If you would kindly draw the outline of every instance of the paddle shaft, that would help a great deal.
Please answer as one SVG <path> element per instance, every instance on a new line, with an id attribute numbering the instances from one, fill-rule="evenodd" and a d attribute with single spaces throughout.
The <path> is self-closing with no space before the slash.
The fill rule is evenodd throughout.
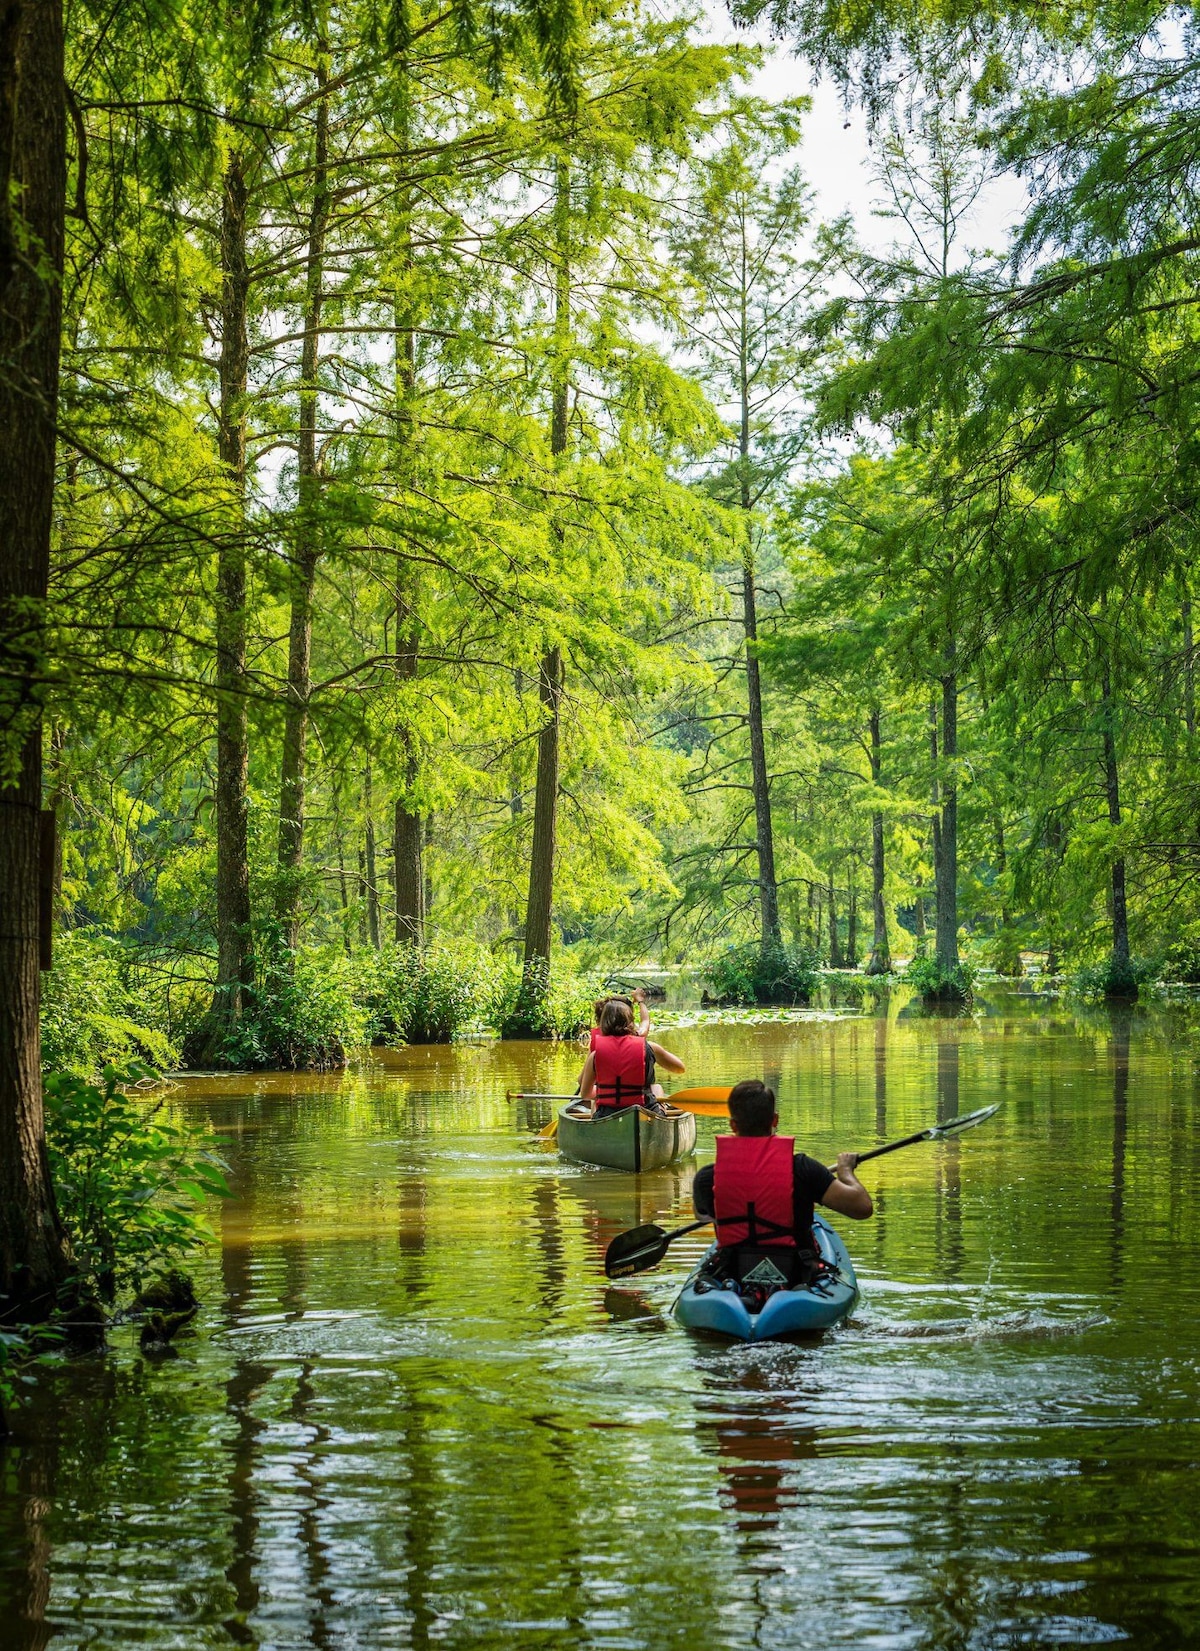
<path id="1" fill-rule="evenodd" d="M 660 1237 L 627 1255 L 621 1257 L 622 1272 L 634 1272 L 646 1269 L 635 1264 L 645 1258 L 652 1258 L 648 1265 L 654 1265 L 661 1259 L 669 1245 L 677 1238 L 711 1224 L 712 1218 L 700 1220 L 670 1232 L 662 1232 Z M 855 1168 L 859 1164 L 922 1141 L 940 1138 L 944 1130 L 950 1130 L 957 1120 L 952 1120 L 949 1125 L 931 1126 L 905 1137 L 855 1156 Z M 971 1115 L 967 1127 L 990 1116 L 996 1108 Z M 609 1251 L 619 1244 L 623 1235 L 618 1235 L 609 1246 Z M 625 1265 L 631 1261 L 635 1263 L 631 1268 Z"/>
<path id="2" fill-rule="evenodd" d="M 931 1138 L 934 1132 L 928 1128 L 911 1135 L 880 1147 L 855 1155 L 855 1167 L 867 1161 Z M 836 1166 L 830 1166 L 830 1172 L 835 1174 Z"/>

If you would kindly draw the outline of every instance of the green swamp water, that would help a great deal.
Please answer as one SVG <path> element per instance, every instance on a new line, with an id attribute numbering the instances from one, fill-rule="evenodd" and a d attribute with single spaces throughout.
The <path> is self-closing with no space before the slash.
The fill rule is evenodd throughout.
<path id="1" fill-rule="evenodd" d="M 1048 1000 L 992 996 L 969 1019 L 922 1019 L 895 994 L 886 1012 L 662 1032 L 701 1082 L 762 1073 L 779 1089 L 784 1127 L 825 1158 L 1000 1099 L 996 1120 L 953 1144 L 917 1147 L 864 1169 L 879 1211 L 870 1224 L 842 1223 L 865 1293 L 850 1323 L 809 1345 L 730 1346 L 693 1339 L 670 1319 L 670 1303 L 704 1238 L 683 1239 L 660 1271 L 608 1289 L 600 1260 L 611 1235 L 644 1219 L 687 1219 L 690 1167 L 638 1178 L 571 1165 L 530 1137 L 549 1110 L 504 1099 L 507 1087 L 559 1088 L 578 1071 L 578 1051 L 530 1045 L 413 1049 L 336 1076 L 183 1080 L 178 1105 L 220 1132 L 237 1196 L 215 1212 L 222 1247 L 200 1266 L 200 1331 L 164 1363 L 141 1358 L 132 1326 L 117 1333 L 109 1357 L 48 1372 L 0 1453 L 0 1646 L 17 1648 L 458 1646 L 642 1648 L 848 1647 L 1189 1646 L 1200 1636 L 1200 1123 L 1193 1008 L 1083 1013 Z M 714 1123 L 701 1119 L 698 1163 L 711 1155 Z"/>

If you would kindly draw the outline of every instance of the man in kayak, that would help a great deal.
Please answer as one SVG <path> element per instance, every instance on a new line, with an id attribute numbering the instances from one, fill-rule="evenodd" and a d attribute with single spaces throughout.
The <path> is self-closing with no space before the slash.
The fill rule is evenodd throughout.
<path id="1" fill-rule="evenodd" d="M 580 1077 L 580 1096 L 593 1102 L 593 1115 L 600 1116 L 634 1105 L 642 1105 L 653 1111 L 662 1112 L 661 1090 L 654 1082 L 656 1065 L 660 1064 L 669 1072 L 684 1073 L 685 1065 L 678 1057 L 635 1031 L 631 1004 L 621 997 L 606 1000 L 601 1010 L 599 1030 L 592 1035 L 592 1047 Z"/>
<path id="2" fill-rule="evenodd" d="M 741 1082 L 731 1090 L 728 1102 L 732 1134 L 716 1136 L 716 1163 L 702 1167 L 693 1179 L 693 1202 L 697 1215 L 713 1217 L 719 1248 L 706 1270 L 711 1279 L 763 1299 L 774 1289 L 805 1281 L 815 1275 L 817 1260 L 812 1224 L 817 1203 L 855 1220 L 873 1215 L 872 1197 L 855 1176 L 856 1154 L 845 1152 L 838 1155 L 836 1174 L 803 1153 L 794 1152 L 794 1139 L 777 1135 L 778 1119 L 774 1092 L 758 1079 Z"/>

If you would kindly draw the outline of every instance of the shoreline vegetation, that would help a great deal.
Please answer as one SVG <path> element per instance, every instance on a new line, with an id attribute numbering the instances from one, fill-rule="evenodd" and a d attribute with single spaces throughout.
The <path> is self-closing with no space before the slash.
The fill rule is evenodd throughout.
<path id="1" fill-rule="evenodd" d="M 285 969 L 263 969 L 264 996 L 247 1007 L 243 1022 L 207 1063 L 212 1070 L 327 1070 L 345 1066 L 357 1050 L 510 1036 L 513 1010 L 523 986 L 524 972 L 514 960 L 474 947 L 420 947 L 409 943 L 351 956 L 317 948 L 301 949 Z M 574 1040 L 591 1025 L 595 998 L 640 982 L 656 988 L 659 1016 L 668 995 L 709 1010 L 806 1007 L 822 995 L 871 997 L 906 988 L 932 1006 L 969 1006 L 977 983 L 1018 984 L 1086 1000 L 1109 998 L 1104 967 L 1050 975 L 1045 954 L 1024 954 L 1019 973 L 1005 974 L 986 963 L 963 962 L 947 983 L 933 958 L 897 952 L 894 971 L 870 974 L 863 959 L 831 968 L 806 947 L 781 947 L 766 955 L 754 944 L 727 948 L 696 967 L 627 966 L 613 971 L 559 954 L 545 993 L 541 1037 Z M 153 967 L 110 937 L 77 931 L 63 937 L 43 995 L 43 1057 L 47 1074 L 94 1080 L 106 1067 L 136 1061 L 160 1071 L 206 1069 L 192 1058 L 194 1029 L 202 1023 L 208 996 L 202 984 L 190 999 L 175 989 L 168 998 Z M 1177 954 L 1133 962 L 1141 988 L 1199 985 L 1193 958 Z"/>

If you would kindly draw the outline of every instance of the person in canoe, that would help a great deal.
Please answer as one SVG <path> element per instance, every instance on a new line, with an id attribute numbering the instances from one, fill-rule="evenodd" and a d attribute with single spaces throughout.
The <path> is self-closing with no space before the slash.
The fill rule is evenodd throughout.
<path id="1" fill-rule="evenodd" d="M 628 998 L 621 993 L 612 998 L 606 996 L 596 1000 L 594 1006 L 594 1019 L 595 1023 L 590 1032 L 589 1049 L 594 1051 L 596 1038 L 600 1035 L 600 1022 L 605 1004 L 610 1001 L 620 1001 L 629 1003 L 631 1010 L 636 1007 L 638 1015 L 636 1035 L 642 1038 L 648 1038 L 651 1028 L 651 1019 L 646 1003 L 646 996 L 644 988 L 637 987 Z"/>
<path id="2" fill-rule="evenodd" d="M 710 1286 L 730 1287 L 755 1300 L 754 1312 L 774 1289 L 810 1282 L 819 1269 L 812 1225 L 817 1204 L 853 1219 L 868 1219 L 873 1213 L 872 1197 L 855 1175 L 856 1154 L 844 1152 L 838 1156 L 836 1173 L 796 1149 L 794 1139 L 777 1135 L 778 1119 L 774 1091 L 758 1079 L 740 1082 L 730 1092 L 728 1104 L 732 1134 L 716 1136 L 716 1163 L 700 1168 L 693 1181 L 693 1204 L 698 1217 L 712 1217 L 719 1247 L 706 1269 Z"/>
<path id="3" fill-rule="evenodd" d="M 684 1073 L 685 1065 L 677 1056 L 642 1035 L 635 1029 L 632 1006 L 624 998 L 610 998 L 604 1002 L 599 1018 L 599 1030 L 593 1033 L 592 1046 L 581 1074 L 579 1091 L 583 1100 L 592 1102 L 593 1116 L 602 1116 L 633 1105 L 641 1105 L 657 1113 L 663 1112 L 661 1089 L 654 1082 L 657 1064 L 674 1073 Z"/>

